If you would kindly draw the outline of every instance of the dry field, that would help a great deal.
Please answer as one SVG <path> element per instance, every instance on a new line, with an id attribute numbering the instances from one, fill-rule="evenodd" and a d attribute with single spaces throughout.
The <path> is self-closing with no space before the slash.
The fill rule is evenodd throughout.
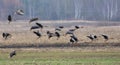
<path id="1" fill-rule="evenodd" d="M 31 25 L 32 26 L 36 24 L 34 23 L 29 24 L 28 21 L 16 21 L 18 22 L 13 22 L 10 24 L 9 24 L 6 22 L 0 22 L 0 32 L 1 36 L 0 37 L 0 65 L 120 65 L 120 23 L 118 22 L 100 22 L 100 23 L 93 21 L 36 21 L 41 23 L 45 26 L 49 26 L 43 29 L 41 33 L 42 33 L 43 36 L 39 39 L 37 39 L 37 37 L 30 29 Z M 80 29 L 75 31 L 75 35 L 78 37 L 79 41 L 77 44 L 71 45 L 68 44 L 70 38 L 68 34 L 68 36 L 61 36 L 59 40 L 56 40 L 56 37 L 54 37 L 49 40 L 48 39 L 45 32 L 48 30 L 52 32 L 54 32 L 55 27 L 59 26 L 57 25 L 61 25 L 65 26 L 65 27 L 61 33 L 61 35 L 64 35 L 67 30 L 70 29 L 74 28 L 74 25 L 78 25 L 84 28 L 80 28 Z M 86 36 L 90 34 L 94 34 L 98 36 L 99 37 L 98 40 L 91 42 Z M 4 32 L 8 32 L 12 34 L 12 38 L 5 40 L 2 37 L 2 33 Z M 16 50 L 17 55 L 12 58 L 9 58 L 9 54 L 12 50 Z M 104 40 L 101 36 L 101 34 L 107 34 L 109 37 L 109 39 L 106 43 Z"/>
<path id="2" fill-rule="evenodd" d="M 9 25 L 6 21 L 4 22 L 0 22 L 0 35 L 1 33 L 0 40 L 0 47 L 9 46 L 31 46 L 48 45 L 53 45 L 55 44 L 59 46 L 59 45 L 64 44 L 62 45 L 67 45 L 69 41 L 70 38 L 68 34 L 68 36 L 64 36 L 65 32 L 69 29 L 75 28 L 74 27 L 74 25 L 78 25 L 84 28 L 80 28 L 80 29 L 75 31 L 75 35 L 77 36 L 79 40 L 78 44 L 75 45 L 81 45 L 79 44 L 85 45 L 83 44 L 87 45 L 85 44 L 91 45 L 89 44 L 97 45 L 95 44 L 102 45 L 107 44 L 120 45 L 119 43 L 120 41 L 120 32 L 119 34 L 120 30 L 119 31 L 120 27 L 120 23 L 118 22 L 100 22 L 100 23 L 93 21 L 36 21 L 41 23 L 45 26 L 49 26 L 48 27 L 44 27 L 44 28 L 41 33 L 42 33 L 43 36 L 39 39 L 37 39 L 37 37 L 31 30 L 30 32 L 30 27 L 36 24 L 34 22 L 30 24 L 29 25 L 28 21 L 21 21 L 13 22 L 10 24 Z M 46 33 L 47 29 L 48 30 L 52 32 L 54 32 L 54 29 L 58 26 L 61 25 L 65 26 L 65 28 L 61 31 L 61 35 L 62 35 L 59 40 L 56 40 L 56 37 L 54 37 L 49 40 L 48 39 Z M 9 40 L 4 40 L 2 37 L 2 33 L 4 32 L 8 32 L 12 34 L 12 38 L 8 39 Z M 99 37 L 98 40 L 96 40 L 92 42 L 85 36 L 89 35 L 90 34 L 94 34 L 98 36 Z M 106 42 L 104 40 L 101 36 L 101 34 L 106 34 L 108 35 L 110 39 Z"/>

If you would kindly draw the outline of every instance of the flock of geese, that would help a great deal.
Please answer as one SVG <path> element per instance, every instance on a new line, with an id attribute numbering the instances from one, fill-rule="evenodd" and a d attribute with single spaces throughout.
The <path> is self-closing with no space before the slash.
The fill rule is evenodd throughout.
<path id="1" fill-rule="evenodd" d="M 70 38 L 69 43 L 73 44 L 78 42 L 79 41 L 77 37 L 75 36 L 74 31 L 79 29 L 81 27 L 77 26 L 73 26 L 75 27 L 73 29 L 69 29 L 65 34 L 65 36 L 68 35 L 70 35 Z M 58 28 L 56 28 L 54 33 L 50 32 L 51 31 L 46 31 L 46 33 L 48 37 L 49 40 L 50 38 L 55 36 L 56 38 L 57 36 L 57 41 L 59 39 L 61 35 L 60 32 L 64 27 L 65 26 L 58 26 Z M 38 37 L 38 40 L 42 35 L 40 32 L 41 30 L 42 32 L 42 29 L 45 27 L 43 25 L 37 22 L 35 23 L 36 25 L 31 27 L 30 30 L 39 29 L 40 29 L 40 31 L 39 30 L 35 31 L 32 32 Z M 6 41 L 7 39 L 12 37 L 12 34 L 5 32 L 2 34 L 2 36 Z M 21 15 L 19 16 L 24 15 L 24 11 L 20 9 L 19 9 L 13 14 L 16 15 Z M 92 41 L 96 40 L 98 37 L 97 35 L 88 35 L 90 36 L 85 36 L 87 37 Z M 8 18 L 7 18 L 9 22 L 8 21 L 9 25 L 13 20 L 13 17 L 10 15 L 8 15 Z M 33 18 L 29 20 L 29 24 L 35 21 L 39 20 L 39 18 Z M 16 51 L 15 50 L 10 53 L 10 58 L 12 58 L 15 54 L 16 56 Z M 106 42 L 109 38 L 107 35 L 102 34 L 101 37 L 102 35 L 103 39 L 105 39 Z"/>

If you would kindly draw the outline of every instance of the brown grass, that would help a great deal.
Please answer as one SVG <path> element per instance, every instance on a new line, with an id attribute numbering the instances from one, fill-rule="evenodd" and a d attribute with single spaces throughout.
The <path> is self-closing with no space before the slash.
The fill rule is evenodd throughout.
<path id="1" fill-rule="evenodd" d="M 34 23 L 30 24 L 22 22 L 13 22 L 9 25 L 6 21 L 5 23 L 0 23 L 1 24 L 0 29 L 1 27 L 0 32 L 1 35 L 4 32 L 8 32 L 12 34 L 12 38 L 8 39 L 9 40 L 5 40 L 1 37 L 3 36 L 0 36 L 0 46 L 5 45 L 12 45 L 16 44 L 21 45 L 38 44 L 59 44 L 63 43 L 61 44 L 66 44 L 68 43 L 70 38 L 69 35 L 65 37 L 66 36 L 61 36 L 59 40 L 56 40 L 56 37 L 54 37 L 49 40 L 48 39 L 45 33 L 47 29 L 48 30 L 49 30 L 53 32 L 54 32 L 54 25 L 50 24 L 52 25 L 47 28 L 44 28 L 42 32 L 44 36 L 43 36 L 39 39 L 37 39 L 37 36 L 30 31 L 29 30 L 32 25 L 34 25 Z M 98 42 L 98 44 L 103 43 L 119 43 L 120 41 L 120 32 L 119 34 L 120 30 L 119 31 L 120 27 L 120 26 L 84 26 L 83 24 L 83 28 L 78 29 L 80 30 L 75 31 L 75 35 L 79 38 L 79 44 L 82 43 L 87 43 L 91 44 L 93 43 L 97 44 Z M 99 36 L 98 40 L 91 42 L 90 41 L 86 36 L 90 34 L 94 34 Z M 104 40 L 100 35 L 101 34 L 106 34 L 108 35 L 110 39 L 106 42 Z M 62 35 L 69 29 L 73 28 L 73 26 L 71 26 L 71 27 L 63 29 L 63 31 L 61 33 Z M 44 23 L 43 23 L 43 24 L 47 25 Z"/>

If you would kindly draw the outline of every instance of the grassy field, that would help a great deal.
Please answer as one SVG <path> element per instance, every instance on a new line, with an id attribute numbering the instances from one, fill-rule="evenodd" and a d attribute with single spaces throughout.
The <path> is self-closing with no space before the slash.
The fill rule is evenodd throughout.
<path id="1" fill-rule="evenodd" d="M 80 51 L 78 47 L 78 49 L 76 48 L 62 48 L 64 49 L 60 48 L 62 49 L 56 48 L 57 49 L 53 48 L 48 48 L 44 49 L 42 48 L 40 49 L 17 49 L 17 55 L 12 58 L 9 58 L 9 51 L 10 53 L 11 49 L 1 49 L 0 52 L 0 65 L 120 65 L 120 50 L 119 52 L 115 51 L 109 51 L 111 50 L 107 51 L 103 50 L 104 51 L 88 51 L 90 52 L 83 50 L 85 51 Z"/>
<path id="2" fill-rule="evenodd" d="M 33 32 L 29 30 L 31 26 L 35 25 L 35 23 L 28 24 L 28 22 L 25 22 L 19 21 L 17 22 L 13 22 L 10 24 L 9 24 L 6 22 L 0 22 L 0 34 L 2 35 L 3 32 L 8 32 L 12 34 L 12 38 L 5 40 L 0 35 L 0 65 L 120 65 L 120 27 L 120 23 L 116 22 L 106 23 L 101 23 L 89 21 L 81 21 L 83 22 L 77 21 L 70 21 L 67 23 L 68 21 L 54 21 L 56 23 L 53 23 L 53 21 L 38 21 L 39 22 L 46 26 L 46 25 L 50 25 L 49 26 L 48 28 L 45 27 L 41 32 L 43 36 L 39 39 L 37 39 L 37 36 L 33 34 Z M 61 33 L 61 34 L 65 34 L 65 32 L 69 29 L 70 29 L 74 28 L 74 24 L 75 25 L 83 26 L 83 28 L 79 28 L 81 29 L 75 31 L 75 34 L 79 41 L 77 44 L 69 45 L 68 43 L 70 38 L 69 34 L 68 36 L 61 36 L 59 40 L 56 40 L 56 37 L 54 37 L 49 40 L 48 39 L 45 32 L 48 30 L 52 31 L 50 32 L 55 32 L 54 30 L 57 25 L 64 25 L 65 27 Z M 98 40 L 91 42 L 86 36 L 90 34 L 93 34 L 98 36 Z M 12 58 L 9 58 L 9 54 L 12 50 L 16 50 L 17 54 L 17 55 Z M 109 36 L 109 40 L 105 42 L 105 41 L 101 36 L 101 34 L 106 34 Z"/>
<path id="3" fill-rule="evenodd" d="M 92 43 L 119 43 L 120 41 L 120 36 L 119 32 L 120 32 L 119 28 L 120 28 L 119 24 L 120 24 L 119 22 L 112 22 L 106 23 L 98 22 L 100 23 L 93 21 L 81 21 L 83 22 L 79 21 L 36 21 L 41 23 L 45 26 L 49 26 L 48 27 L 44 27 L 44 28 L 41 33 L 43 36 L 39 39 L 37 39 L 37 37 L 31 30 L 30 32 L 30 27 L 36 24 L 34 23 L 36 22 L 34 22 L 30 24 L 26 21 L 27 22 L 20 21 L 16 21 L 18 22 L 13 22 L 10 24 L 9 24 L 6 22 L 0 22 L 0 34 L 2 35 L 3 32 L 7 32 L 11 34 L 12 34 L 12 38 L 8 39 L 9 40 L 5 40 L 1 37 L 3 36 L 0 36 L 0 46 L 9 45 L 29 45 L 36 44 L 34 45 L 43 44 L 68 44 L 70 37 L 69 35 L 65 37 L 66 36 L 61 36 L 59 40 L 56 40 L 56 37 L 54 37 L 49 40 L 48 39 L 47 34 L 46 36 L 46 31 L 48 30 L 52 32 L 56 32 L 55 31 L 56 26 L 60 25 L 64 25 L 66 27 L 62 30 L 61 35 L 64 35 L 66 31 L 70 30 L 68 29 L 73 29 L 75 25 L 79 25 L 80 27 L 83 26 L 83 28 L 79 28 L 81 29 L 75 31 L 75 34 L 76 36 L 79 40 L 78 44 L 79 43 L 87 43 L 85 42 L 90 43 L 88 42 Z M 92 41 L 85 36 L 89 35 L 92 34 L 93 34 L 98 36 L 98 40 L 97 40 L 93 42 L 89 42 Z M 109 36 L 109 40 L 106 42 L 104 40 L 101 36 L 101 34 L 105 34 Z M 54 22 L 56 23 L 53 23 Z"/>

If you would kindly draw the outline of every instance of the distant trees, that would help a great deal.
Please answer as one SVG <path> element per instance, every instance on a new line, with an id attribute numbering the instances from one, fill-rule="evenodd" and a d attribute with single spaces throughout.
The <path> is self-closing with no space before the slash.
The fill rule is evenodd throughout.
<path id="1" fill-rule="evenodd" d="M 76 19 L 93 20 L 114 20 L 119 21 L 120 19 L 120 11 L 119 13 L 120 7 L 120 0 L 16 0 L 18 1 L 11 0 L 12 4 L 7 1 L 9 0 L 0 0 L 0 20 L 5 20 L 4 16 L 5 17 L 9 15 L 7 14 L 12 14 L 13 12 L 14 11 L 18 9 L 23 9 L 25 12 L 25 14 L 23 18 L 19 18 L 19 17 L 16 19 L 30 19 L 36 17 L 38 17 L 43 20 L 61 20 Z"/>

